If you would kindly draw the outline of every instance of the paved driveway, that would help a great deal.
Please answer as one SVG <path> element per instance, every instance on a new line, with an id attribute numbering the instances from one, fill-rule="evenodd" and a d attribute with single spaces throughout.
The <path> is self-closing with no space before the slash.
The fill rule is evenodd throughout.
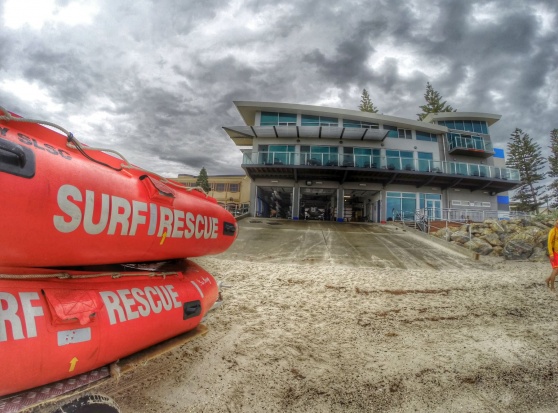
<path id="1" fill-rule="evenodd" d="M 349 266 L 364 267 L 374 266 L 382 268 L 388 267 L 403 268 L 461 268 L 475 265 L 471 259 L 452 250 L 441 246 L 397 225 L 389 224 L 384 225 L 368 223 L 341 223 L 317 221 L 297 221 L 273 219 L 247 218 L 239 221 L 240 233 L 235 243 L 222 257 L 281 263 L 288 262 L 306 263 L 327 262 Z"/>

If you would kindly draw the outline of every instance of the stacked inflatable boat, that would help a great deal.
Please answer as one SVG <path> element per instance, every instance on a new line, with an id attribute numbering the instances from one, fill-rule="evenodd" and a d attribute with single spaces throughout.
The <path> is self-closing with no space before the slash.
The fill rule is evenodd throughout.
<path id="1" fill-rule="evenodd" d="M 238 226 L 233 216 L 202 191 L 187 188 L 130 164 L 122 156 L 112 156 L 111 151 L 83 146 L 72 135 L 61 128 L 63 134 L 44 126 L 47 122 L 23 119 L 0 108 L 0 363 L 4 372 L 0 377 L 0 396 L 13 393 L 77 375 L 108 364 L 122 357 L 195 328 L 218 298 L 218 288 L 212 276 L 186 258 L 222 253 L 234 242 Z"/>

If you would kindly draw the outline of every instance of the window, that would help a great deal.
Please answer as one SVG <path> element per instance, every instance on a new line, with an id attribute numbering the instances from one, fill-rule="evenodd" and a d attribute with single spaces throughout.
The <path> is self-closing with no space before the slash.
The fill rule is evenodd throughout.
<path id="1" fill-rule="evenodd" d="M 232 192 L 239 192 L 240 186 L 239 184 L 231 184 L 233 183 L 229 184 L 229 191 Z"/>
<path id="2" fill-rule="evenodd" d="M 434 171 L 433 158 L 433 154 L 431 153 L 422 152 L 418 152 L 418 170 L 421 171 L 432 172 Z"/>
<path id="3" fill-rule="evenodd" d="M 343 120 L 343 127 L 348 128 L 364 128 L 375 129 L 379 129 L 379 125 L 380 124 L 361 121 L 353 120 Z"/>
<path id="4" fill-rule="evenodd" d="M 282 113 L 272 112 L 261 112 L 260 122 L 260 126 L 277 126 L 296 125 L 297 119 L 297 115 L 295 114 Z"/>
<path id="5" fill-rule="evenodd" d="M 384 124 L 383 129 L 389 130 L 387 137 L 406 139 L 412 139 L 412 131 L 408 129 L 400 129 L 389 125 L 385 125 Z"/>
<path id="6" fill-rule="evenodd" d="M 473 136 L 465 134 L 447 133 L 447 139 L 450 149 L 461 148 L 489 151 L 491 150 L 492 146 L 489 142 L 485 142 L 482 137 L 478 136 Z"/>
<path id="7" fill-rule="evenodd" d="M 397 130 L 398 134 L 398 138 L 405 139 L 412 139 L 412 131 L 408 129 L 399 129 Z"/>
<path id="8" fill-rule="evenodd" d="M 414 220 L 416 208 L 416 193 L 392 192 L 387 192 L 386 201 L 386 212 L 387 220 L 394 220 L 398 221 L 403 220 Z"/>
<path id="9" fill-rule="evenodd" d="M 474 132 L 486 134 L 488 134 L 488 130 L 486 122 L 482 121 L 473 121 L 473 126 Z"/>
<path id="10" fill-rule="evenodd" d="M 386 150 L 386 155 L 387 169 L 392 170 L 414 170 L 413 151 Z"/>
<path id="11" fill-rule="evenodd" d="M 322 116 L 306 115 L 302 115 L 301 120 L 301 126 L 331 126 L 338 127 L 338 119 L 336 118 Z"/>
<path id="12" fill-rule="evenodd" d="M 338 120 L 337 118 L 327 117 L 320 117 L 320 125 L 325 126 L 332 126 L 337 127 L 338 125 Z"/>
<path id="13" fill-rule="evenodd" d="M 301 146 L 301 164 L 311 165 L 318 166 L 322 165 L 327 166 L 338 166 L 338 146 Z"/>
<path id="14" fill-rule="evenodd" d="M 420 131 L 416 131 L 416 139 L 422 141 L 426 141 L 437 142 L 437 135 L 432 133 L 424 132 Z"/>
<path id="15" fill-rule="evenodd" d="M 223 183 L 216 183 L 215 186 L 215 191 L 218 192 L 224 192 L 225 190 L 225 184 Z"/>
<path id="16" fill-rule="evenodd" d="M 363 148 L 344 148 L 344 161 L 343 166 L 352 166 L 368 168 L 379 168 L 381 159 L 380 156 L 380 149 Z"/>
<path id="17" fill-rule="evenodd" d="M 472 121 L 468 120 L 464 120 L 464 130 L 472 132 L 473 130 L 473 126 Z"/>
<path id="18" fill-rule="evenodd" d="M 382 128 L 389 131 L 387 137 L 396 138 L 398 137 L 397 127 L 385 124 L 384 124 Z"/>
<path id="19" fill-rule="evenodd" d="M 438 124 L 445 126 L 450 129 L 480 133 L 484 134 L 488 134 L 488 127 L 486 121 L 468 120 L 451 120 L 449 121 L 438 121 Z"/>
<path id="20" fill-rule="evenodd" d="M 262 164 L 272 165 L 273 164 L 279 165 L 288 164 L 294 164 L 294 159 L 295 145 L 258 145 L 259 153 L 259 163 Z"/>

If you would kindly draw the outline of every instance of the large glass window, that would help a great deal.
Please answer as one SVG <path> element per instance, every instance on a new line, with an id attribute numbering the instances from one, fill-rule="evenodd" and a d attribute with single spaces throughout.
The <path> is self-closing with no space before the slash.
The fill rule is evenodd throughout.
<path id="1" fill-rule="evenodd" d="M 380 168 L 380 149 L 360 148 L 352 148 L 352 155 L 351 157 L 347 148 L 344 149 L 344 156 L 345 166 L 351 166 L 347 164 L 353 162 L 354 166 L 366 168 Z"/>
<path id="2" fill-rule="evenodd" d="M 450 162 L 448 163 L 449 167 L 449 171 L 451 174 L 464 175 L 468 175 L 468 165 L 467 163 L 457 162 Z"/>
<path id="3" fill-rule="evenodd" d="M 480 133 L 484 134 L 488 134 L 488 127 L 486 121 L 468 120 L 449 120 L 445 121 L 438 121 L 438 124 L 445 126 L 450 129 L 466 131 Z"/>
<path id="4" fill-rule="evenodd" d="M 450 150 L 456 148 L 463 148 L 481 150 L 491 150 L 491 145 L 485 142 L 482 137 L 474 135 L 472 136 L 463 134 L 447 133 L 447 138 L 449 145 Z"/>
<path id="5" fill-rule="evenodd" d="M 437 135 L 432 133 L 424 132 L 420 131 L 416 131 L 416 138 L 417 140 L 426 141 L 437 142 Z"/>
<path id="6" fill-rule="evenodd" d="M 301 118 L 301 126 L 331 126 L 338 127 L 338 118 L 328 117 L 323 116 L 305 115 L 303 114 Z"/>
<path id="7" fill-rule="evenodd" d="M 338 160 L 338 146 L 301 146 L 301 162 L 302 164 L 318 166 L 324 165 L 327 166 L 337 166 L 339 161 Z"/>
<path id="8" fill-rule="evenodd" d="M 348 127 L 357 128 L 362 128 L 379 129 L 379 124 L 354 120 L 350 120 L 344 119 L 343 122 L 343 127 L 350 128 Z"/>
<path id="9" fill-rule="evenodd" d="M 295 114 L 284 113 L 272 112 L 261 112 L 260 122 L 260 126 L 277 126 L 296 125 L 297 119 L 297 115 Z"/>
<path id="10" fill-rule="evenodd" d="M 239 184 L 235 184 L 231 183 L 230 185 L 229 183 L 229 191 L 232 192 L 239 192 L 240 186 Z"/>
<path id="11" fill-rule="evenodd" d="M 392 170 L 414 170 L 413 151 L 386 150 L 386 155 L 387 169 Z"/>
<path id="12" fill-rule="evenodd" d="M 261 145 L 258 147 L 259 151 L 259 163 L 271 165 L 272 164 L 278 165 L 287 164 L 294 165 L 294 159 L 295 145 Z"/>
<path id="13" fill-rule="evenodd" d="M 394 192 L 387 192 L 386 201 L 386 216 L 389 221 L 393 220 L 397 221 L 404 220 L 414 220 L 416 208 L 416 193 Z"/>
<path id="14" fill-rule="evenodd" d="M 422 152 L 418 152 L 418 167 L 419 171 L 425 171 L 430 172 L 434 170 L 433 163 L 433 155 L 432 153 Z"/>

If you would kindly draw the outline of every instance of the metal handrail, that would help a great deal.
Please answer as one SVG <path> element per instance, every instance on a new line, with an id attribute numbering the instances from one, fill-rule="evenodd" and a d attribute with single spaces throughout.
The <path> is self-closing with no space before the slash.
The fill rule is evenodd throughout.
<path id="1" fill-rule="evenodd" d="M 402 157 L 371 155 L 313 153 L 305 152 L 270 152 L 266 151 L 244 153 L 243 164 L 252 165 L 302 165 L 322 167 L 336 167 L 340 166 L 370 169 L 380 169 L 415 172 L 436 173 L 492 178 L 515 181 L 520 182 L 519 169 L 498 167 L 490 165 L 449 161 L 437 161 Z"/>

